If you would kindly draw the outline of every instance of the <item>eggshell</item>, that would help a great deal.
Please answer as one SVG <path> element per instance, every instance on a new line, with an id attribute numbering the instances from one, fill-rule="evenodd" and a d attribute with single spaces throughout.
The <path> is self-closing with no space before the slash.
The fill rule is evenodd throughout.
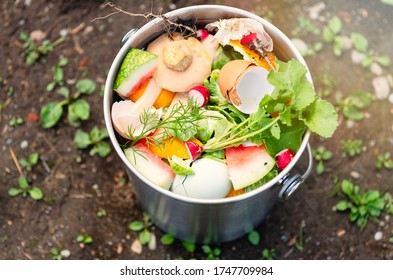
<path id="1" fill-rule="evenodd" d="M 224 65 L 220 71 L 218 79 L 218 83 L 222 94 L 223 94 L 225 98 L 229 99 L 228 94 L 230 91 L 234 86 L 239 76 L 246 71 L 246 69 L 252 65 L 253 65 L 253 63 L 249 61 L 243 60 L 232 60 Z"/>
<path id="2" fill-rule="evenodd" d="M 185 176 L 177 175 L 173 183 L 172 190 L 175 193 L 188 197 L 204 199 L 214 199 L 223 198 L 228 194 L 231 189 L 231 182 L 229 178 L 226 164 L 212 159 L 202 158 L 193 162 L 191 168 L 194 170 L 195 174 Z"/>
<path id="3" fill-rule="evenodd" d="M 218 82 L 220 89 L 225 98 L 227 99 L 242 112 L 248 114 L 254 113 L 258 108 L 260 102 L 265 94 L 271 94 L 274 88 L 268 81 L 267 78 L 269 71 L 262 67 L 257 66 L 251 62 L 243 60 L 234 60 L 224 65 L 219 74 Z"/>
<path id="4" fill-rule="evenodd" d="M 258 109 L 259 103 L 266 94 L 271 94 L 275 87 L 268 82 L 267 77 L 270 72 L 261 67 L 254 67 L 250 69 L 241 76 L 235 87 L 235 91 L 240 100 L 240 104 L 233 104 L 242 112 L 248 114 L 255 113 Z"/>

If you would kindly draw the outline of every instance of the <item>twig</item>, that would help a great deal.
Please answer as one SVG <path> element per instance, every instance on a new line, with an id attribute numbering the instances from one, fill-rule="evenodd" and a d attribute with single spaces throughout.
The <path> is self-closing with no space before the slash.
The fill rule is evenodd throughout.
<path id="1" fill-rule="evenodd" d="M 17 168 L 20 175 L 20 176 L 24 177 L 24 175 L 21 167 L 12 148 L 10 148 L 10 152 L 14 162 Z"/>
<path id="2" fill-rule="evenodd" d="M 78 26 L 70 30 L 69 33 L 73 35 L 77 33 L 85 27 L 85 23 L 82 22 L 82 23 L 78 25 Z"/>
<path id="3" fill-rule="evenodd" d="M 163 20 L 170 25 L 175 26 L 179 28 L 183 28 L 190 32 L 192 33 L 190 34 L 195 34 L 196 30 L 192 27 L 179 23 L 173 21 L 161 14 L 155 14 L 151 12 L 147 13 L 132 13 L 124 10 L 114 5 L 113 3 L 109 2 L 110 3 L 106 3 L 103 7 L 107 7 L 108 6 L 114 10 L 116 10 L 115 11 L 107 15 L 100 17 L 95 18 L 90 21 L 92 22 L 107 18 L 115 14 L 121 13 L 134 17 L 144 17 L 147 21 L 159 18 Z"/>

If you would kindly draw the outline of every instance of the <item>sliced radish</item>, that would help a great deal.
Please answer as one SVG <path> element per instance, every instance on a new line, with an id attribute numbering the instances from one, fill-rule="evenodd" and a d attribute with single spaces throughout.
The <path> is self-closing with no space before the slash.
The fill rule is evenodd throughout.
<path id="1" fill-rule="evenodd" d="M 249 44 L 257 39 L 257 34 L 255 33 L 250 33 L 247 35 L 243 36 L 241 40 L 240 39 L 240 43 L 243 45 L 245 45 Z"/>
<path id="2" fill-rule="evenodd" d="M 292 160 L 295 155 L 290 149 L 284 149 L 275 156 L 277 166 L 281 169 L 283 169 L 288 166 L 288 165 Z"/>
<path id="3" fill-rule="evenodd" d="M 199 38 L 201 40 L 202 40 L 208 37 L 209 33 L 210 32 L 206 29 L 198 29 L 196 33 L 198 39 Z"/>
<path id="4" fill-rule="evenodd" d="M 192 88 L 191 89 L 189 92 L 189 97 L 194 99 L 199 107 L 202 107 L 206 105 L 210 96 L 209 90 L 204 86 L 196 86 Z"/>
<path id="5" fill-rule="evenodd" d="M 186 147 L 189 155 L 192 161 L 198 158 L 201 154 L 203 150 L 203 147 L 198 145 L 199 144 L 190 141 L 186 141 L 188 142 L 185 142 Z"/>

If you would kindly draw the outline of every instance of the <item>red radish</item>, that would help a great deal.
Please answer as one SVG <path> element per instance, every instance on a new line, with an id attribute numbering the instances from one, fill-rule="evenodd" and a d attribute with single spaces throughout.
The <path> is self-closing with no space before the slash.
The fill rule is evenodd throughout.
<path id="1" fill-rule="evenodd" d="M 196 33 L 198 39 L 199 38 L 201 40 L 205 39 L 209 34 L 209 31 L 206 29 L 198 29 Z"/>
<path id="2" fill-rule="evenodd" d="M 228 173 L 231 181 L 235 190 L 239 190 L 257 182 L 262 179 L 265 175 L 271 171 L 275 164 L 275 160 L 268 154 L 264 146 L 244 146 L 232 147 L 225 149 L 225 153 L 226 161 L 228 168 Z"/>
<path id="3" fill-rule="evenodd" d="M 257 34 L 255 33 L 250 33 L 247 35 L 243 36 L 243 37 L 240 41 L 240 42 L 242 45 L 246 45 L 249 44 L 257 39 Z"/>
<path id="4" fill-rule="evenodd" d="M 198 158 L 202 152 L 203 151 L 203 147 L 198 145 L 199 144 L 190 141 L 186 141 L 188 142 L 185 142 L 186 147 L 191 160 L 194 160 Z"/>
<path id="5" fill-rule="evenodd" d="M 168 189 L 172 184 L 176 176 L 171 167 L 150 151 L 145 145 L 141 143 L 137 143 L 132 147 L 124 150 L 126 156 L 130 163 L 144 176 L 149 180 L 155 184 L 163 188 Z"/>
<path id="6" fill-rule="evenodd" d="M 189 97 L 194 98 L 196 101 L 198 106 L 201 107 L 205 106 L 207 103 L 210 96 L 209 90 L 204 86 L 200 85 L 202 86 L 196 86 L 192 88 L 191 89 L 189 92 Z"/>
<path id="7" fill-rule="evenodd" d="M 281 170 L 288 166 L 288 165 L 292 160 L 295 155 L 290 149 L 284 149 L 275 156 L 277 166 L 278 166 Z"/>

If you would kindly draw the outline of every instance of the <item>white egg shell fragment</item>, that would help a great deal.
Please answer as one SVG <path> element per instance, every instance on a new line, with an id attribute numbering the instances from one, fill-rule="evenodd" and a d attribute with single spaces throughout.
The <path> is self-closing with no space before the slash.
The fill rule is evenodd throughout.
<path id="1" fill-rule="evenodd" d="M 236 92 L 240 100 L 239 101 L 240 104 L 234 104 L 240 111 L 244 113 L 249 114 L 256 112 L 258 108 L 260 102 L 266 94 L 270 95 L 275 88 L 268 82 L 267 78 L 269 71 L 261 67 L 254 67 L 249 70 L 245 72 L 236 85 Z"/>
<path id="2" fill-rule="evenodd" d="M 229 192 L 231 188 L 231 182 L 228 175 L 227 166 L 225 163 L 206 158 L 202 158 L 193 162 L 191 168 L 194 170 L 195 174 L 185 176 L 177 175 L 173 183 L 172 190 L 173 192 L 183 196 L 202 199 L 215 199 L 224 198 Z"/>
<path id="3" fill-rule="evenodd" d="M 115 129 L 121 136 L 127 139 L 132 139 L 140 135 L 143 129 L 145 129 L 145 132 L 148 132 L 148 128 L 144 128 L 141 122 L 140 114 L 136 109 L 135 111 L 136 104 L 130 100 L 123 100 L 118 102 L 113 103 L 111 112 L 112 122 Z M 159 120 L 162 114 L 162 109 L 157 110 L 153 107 L 146 108 L 150 113 L 155 114 L 157 122 Z M 153 125 L 153 122 L 150 123 Z"/>

